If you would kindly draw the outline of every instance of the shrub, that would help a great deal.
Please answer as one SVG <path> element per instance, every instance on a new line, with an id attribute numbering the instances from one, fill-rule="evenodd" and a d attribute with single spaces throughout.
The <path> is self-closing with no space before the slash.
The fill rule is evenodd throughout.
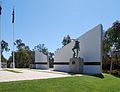
<path id="1" fill-rule="evenodd" d="M 116 76 L 119 77 L 120 77 L 120 70 L 113 70 L 111 74 Z"/>

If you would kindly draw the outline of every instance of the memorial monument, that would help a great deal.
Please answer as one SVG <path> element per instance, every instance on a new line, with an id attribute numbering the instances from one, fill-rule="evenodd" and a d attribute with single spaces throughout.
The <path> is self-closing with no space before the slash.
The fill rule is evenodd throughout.
<path id="1" fill-rule="evenodd" d="M 77 41 L 80 41 L 78 42 L 73 41 L 68 44 L 65 46 L 61 48 L 55 52 L 54 61 L 54 70 L 62 71 L 67 72 L 78 72 L 88 74 L 101 74 L 102 72 L 102 42 L 103 32 L 103 28 L 101 24 L 93 28 L 89 31 L 82 35 L 77 38 Z M 80 67 L 76 69 L 75 67 L 79 67 L 78 66 Z M 77 64 L 80 63 L 83 62 L 82 64 Z M 78 47 L 78 43 L 80 44 Z M 74 61 L 76 62 L 73 62 Z"/>
<path id="2" fill-rule="evenodd" d="M 102 25 L 100 24 L 84 34 L 79 37 L 75 40 L 72 41 L 68 44 L 56 51 L 54 55 L 54 70 L 58 71 L 71 72 L 76 73 L 93 74 L 101 74 L 102 72 L 102 45 L 103 29 Z M 46 57 L 43 53 L 37 52 L 35 52 L 35 64 L 36 68 L 43 69 L 49 69 L 49 66 L 47 56 Z"/>

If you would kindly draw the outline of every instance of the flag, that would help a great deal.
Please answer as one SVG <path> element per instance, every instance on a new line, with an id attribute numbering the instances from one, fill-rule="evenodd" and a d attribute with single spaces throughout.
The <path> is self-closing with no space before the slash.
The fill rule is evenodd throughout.
<path id="1" fill-rule="evenodd" d="M 12 23 L 14 23 L 14 10 L 13 8 L 12 17 Z"/>
<path id="2" fill-rule="evenodd" d="M 0 16 L 1 14 L 2 8 L 0 3 L 0 5 Z"/>

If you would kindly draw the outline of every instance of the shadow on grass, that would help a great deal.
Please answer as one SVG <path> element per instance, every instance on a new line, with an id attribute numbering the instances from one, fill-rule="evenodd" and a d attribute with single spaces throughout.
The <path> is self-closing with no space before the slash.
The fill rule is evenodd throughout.
<path id="1" fill-rule="evenodd" d="M 74 75 L 78 74 L 82 74 L 85 75 L 82 73 L 76 73 L 70 72 L 67 74 Z"/>
<path id="2" fill-rule="evenodd" d="M 120 69 L 115 69 L 117 70 L 112 70 L 111 75 L 116 77 L 119 78 L 120 78 Z M 103 73 L 110 74 L 110 71 L 108 70 L 103 70 Z"/>
<path id="3" fill-rule="evenodd" d="M 69 72 L 68 74 L 73 75 L 75 75 L 77 73 L 73 73 Z"/>
<path id="4" fill-rule="evenodd" d="M 57 70 L 51 70 L 54 71 L 63 73 L 67 73 L 69 72 Z"/>
<path id="5" fill-rule="evenodd" d="M 52 70 L 55 71 L 65 73 L 67 73 L 71 75 L 74 75 L 79 74 L 91 76 L 103 79 L 104 77 L 104 75 L 102 74 L 93 74 L 93 75 L 81 73 L 76 73 L 63 71 L 57 70 Z"/>
<path id="6" fill-rule="evenodd" d="M 91 76 L 103 79 L 104 77 L 104 75 L 102 74 L 95 74 L 93 75 L 89 75 Z"/>
<path id="7" fill-rule="evenodd" d="M 120 75 L 116 75 L 112 74 L 111 75 L 116 77 L 119 78 L 120 78 Z"/>

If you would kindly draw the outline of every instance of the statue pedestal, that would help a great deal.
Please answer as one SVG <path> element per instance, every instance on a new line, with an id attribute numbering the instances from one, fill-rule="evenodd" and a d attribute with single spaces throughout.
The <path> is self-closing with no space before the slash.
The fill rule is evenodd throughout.
<path id="1" fill-rule="evenodd" d="M 70 58 L 69 66 L 70 68 L 70 72 L 73 73 L 83 73 L 83 59 L 79 57 L 80 58 Z"/>

